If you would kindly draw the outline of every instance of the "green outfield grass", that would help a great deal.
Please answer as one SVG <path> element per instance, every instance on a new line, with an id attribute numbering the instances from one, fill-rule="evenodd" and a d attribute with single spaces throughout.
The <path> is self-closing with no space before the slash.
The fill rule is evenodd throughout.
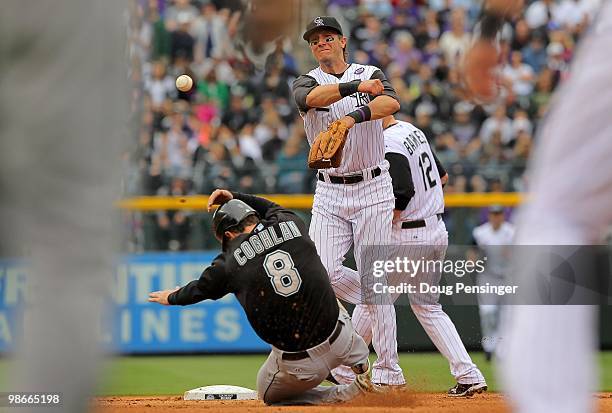
<path id="1" fill-rule="evenodd" d="M 181 394 L 186 390 L 202 386 L 217 384 L 229 384 L 242 386 L 254 389 L 257 371 L 265 359 L 265 355 L 215 355 L 209 356 L 130 357 L 117 357 L 108 362 L 105 369 L 106 373 L 98 392 L 99 395 L 154 395 Z M 410 387 L 418 391 L 440 392 L 446 390 L 454 384 L 445 359 L 437 353 L 402 353 L 400 362 Z M 601 391 L 612 391 L 612 352 L 600 353 Z M 498 390 L 493 364 L 487 363 L 481 353 L 472 353 L 472 357 L 482 370 L 492 391 Z"/>

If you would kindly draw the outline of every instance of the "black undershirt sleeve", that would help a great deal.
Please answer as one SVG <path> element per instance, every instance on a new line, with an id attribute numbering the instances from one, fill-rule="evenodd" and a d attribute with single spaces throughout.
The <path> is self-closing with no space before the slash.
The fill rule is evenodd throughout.
<path id="1" fill-rule="evenodd" d="M 441 178 L 448 173 L 447 172 L 439 160 L 436 155 L 432 149 L 432 154 L 433 154 L 436 166 L 437 167 L 440 178 Z"/>
<path id="2" fill-rule="evenodd" d="M 392 179 L 393 190 L 395 198 L 395 210 L 404 210 L 415 193 L 409 162 L 406 157 L 397 153 L 389 152 L 385 154 L 385 158 L 390 164 L 389 172 Z"/>
<path id="3" fill-rule="evenodd" d="M 399 98 L 396 92 L 391 84 L 387 79 L 383 72 L 378 68 L 371 76 L 370 80 L 376 79 L 380 80 L 383 84 L 384 88 L 383 94 L 391 97 L 400 102 Z M 376 97 L 372 96 L 369 98 L 372 100 Z"/>
<path id="4" fill-rule="evenodd" d="M 292 89 L 295 101 L 298 108 L 301 112 L 306 113 L 310 108 L 306 103 L 306 98 L 309 93 L 320 84 L 313 77 L 306 75 L 302 75 L 294 80 Z"/>

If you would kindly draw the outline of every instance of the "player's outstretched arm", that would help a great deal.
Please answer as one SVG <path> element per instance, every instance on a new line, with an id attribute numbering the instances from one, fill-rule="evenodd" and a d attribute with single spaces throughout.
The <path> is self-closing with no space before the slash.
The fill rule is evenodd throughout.
<path id="1" fill-rule="evenodd" d="M 171 290 L 156 291 L 149 293 L 148 301 L 158 303 L 164 305 L 179 305 L 183 306 L 197 303 L 207 299 L 216 300 L 231 292 L 227 281 L 228 279 L 225 267 L 225 258 L 223 254 L 219 254 L 213 261 L 202 273 L 198 279 L 192 281 L 181 287 L 177 287 Z"/>
<path id="2" fill-rule="evenodd" d="M 149 296 L 148 301 L 151 302 L 155 302 L 164 305 L 170 305 L 169 301 L 168 300 L 168 296 L 179 289 L 178 285 L 175 289 L 169 290 L 156 291 L 149 293 Z"/>

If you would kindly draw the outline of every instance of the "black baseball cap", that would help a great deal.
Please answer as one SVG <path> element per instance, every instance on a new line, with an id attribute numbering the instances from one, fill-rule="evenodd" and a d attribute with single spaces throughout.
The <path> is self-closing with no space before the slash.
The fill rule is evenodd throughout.
<path id="1" fill-rule="evenodd" d="M 324 29 L 329 29 L 336 32 L 341 35 L 343 35 L 342 29 L 338 21 L 334 17 L 328 16 L 319 16 L 321 17 L 316 17 L 307 25 L 305 33 L 303 35 L 303 39 L 308 42 L 310 35 L 317 30 Z"/>

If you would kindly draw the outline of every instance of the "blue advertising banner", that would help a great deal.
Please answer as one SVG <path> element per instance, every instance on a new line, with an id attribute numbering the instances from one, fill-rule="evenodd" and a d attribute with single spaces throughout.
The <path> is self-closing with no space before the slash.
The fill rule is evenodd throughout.
<path id="1" fill-rule="evenodd" d="M 203 269 L 210 264 L 216 253 L 167 253 L 131 255 L 122 257 L 113 276 L 111 303 L 106 319 L 101 321 L 101 340 L 119 353 L 208 352 L 248 352 L 267 351 L 270 347 L 257 336 L 250 326 L 244 312 L 235 297 L 230 294 L 217 301 L 207 301 L 187 307 L 164 306 L 148 302 L 148 293 L 155 290 L 175 288 L 199 277 Z M 3 259 L 0 263 L 0 353 L 11 349 L 22 318 L 18 312 L 18 305 L 24 301 L 27 269 L 23 262 Z"/>

